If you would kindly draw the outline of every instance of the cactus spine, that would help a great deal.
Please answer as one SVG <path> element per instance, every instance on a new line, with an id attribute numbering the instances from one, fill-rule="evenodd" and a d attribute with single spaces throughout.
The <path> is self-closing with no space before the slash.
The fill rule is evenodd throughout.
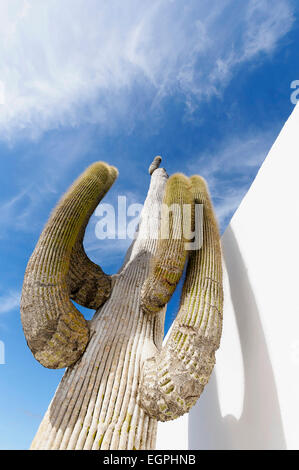
<path id="1" fill-rule="evenodd" d="M 189 410 L 199 396 L 210 375 L 214 362 L 214 354 L 219 344 L 222 320 L 221 256 L 218 230 L 205 184 L 200 177 L 187 178 L 183 175 L 175 175 L 168 179 L 165 170 L 158 168 L 161 156 L 150 166 L 151 183 L 142 213 L 137 237 L 128 252 L 124 264 L 119 273 L 110 277 L 88 259 L 83 249 L 82 241 L 88 219 L 99 201 L 110 187 L 118 173 L 114 168 L 102 163 L 93 164 L 76 182 L 57 207 L 45 228 L 30 260 L 25 275 L 21 309 L 24 330 L 29 346 L 37 359 L 47 367 L 68 367 L 33 441 L 31 449 L 155 449 L 157 420 L 173 419 Z M 174 238 L 181 222 L 172 216 L 170 220 L 170 240 L 156 239 L 145 236 L 147 222 L 155 208 L 174 203 L 180 206 L 198 201 L 204 203 L 204 244 L 201 250 L 189 253 L 186 279 L 183 290 L 180 309 L 167 344 L 162 348 L 165 307 L 183 272 L 186 256 L 183 240 Z M 98 310 L 92 320 L 87 323 L 68 298 Z M 70 330 L 58 326 L 67 322 Z"/>

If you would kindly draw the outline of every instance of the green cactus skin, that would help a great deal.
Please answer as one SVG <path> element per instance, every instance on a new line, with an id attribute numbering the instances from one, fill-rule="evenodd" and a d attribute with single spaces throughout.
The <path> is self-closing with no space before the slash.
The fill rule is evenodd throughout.
<path id="1" fill-rule="evenodd" d="M 142 288 L 141 295 L 141 307 L 144 312 L 148 314 L 156 314 L 162 307 L 168 303 L 171 297 L 174 292 L 183 272 L 187 254 L 185 247 L 185 241 L 183 227 L 183 205 L 192 205 L 192 198 L 190 190 L 190 182 L 188 178 L 182 174 L 177 173 L 171 176 L 167 182 L 163 202 L 164 206 L 170 209 L 172 205 L 177 212 L 169 212 L 169 230 L 163 228 L 163 218 L 162 223 L 161 231 L 165 230 L 164 234 L 170 233 L 168 238 L 161 238 L 161 233 L 159 238 L 157 251 L 152 261 L 149 277 L 145 282 Z"/>
<path id="2" fill-rule="evenodd" d="M 205 181 L 200 176 L 192 176 L 190 180 L 192 187 L 193 200 L 203 205 L 203 247 L 199 250 L 190 251 L 189 256 L 186 277 L 182 293 L 180 308 L 169 337 L 161 352 L 145 361 L 140 388 L 139 403 L 149 416 L 161 421 L 165 421 L 174 419 L 189 411 L 196 402 L 208 381 L 215 363 L 215 352 L 219 347 L 222 328 L 222 317 L 223 301 L 221 252 L 219 232 Z"/>
<path id="3" fill-rule="evenodd" d="M 102 162 L 97 162 L 90 166 L 75 182 L 61 200 L 51 216 L 43 231 L 27 266 L 24 279 L 21 303 L 21 318 L 24 332 L 28 345 L 36 359 L 44 366 L 50 368 L 61 368 L 69 366 L 77 361 L 85 349 L 89 339 L 89 330 L 88 325 L 82 314 L 75 307 L 70 300 L 70 296 L 88 306 L 100 303 L 109 295 L 110 279 L 88 259 L 83 250 L 82 241 L 86 225 L 94 209 L 113 183 L 118 174 L 116 169 Z M 98 292 L 103 286 L 103 292 Z M 88 276 L 87 269 L 91 269 Z M 77 264 L 75 260 L 78 255 Z"/>
<path id="4" fill-rule="evenodd" d="M 83 241 L 87 224 L 90 218 L 100 201 L 113 183 L 117 176 L 117 170 L 110 166 L 109 169 L 110 175 L 107 181 L 106 189 L 102 189 L 103 192 L 99 193 L 97 197 L 90 201 L 86 207 L 85 220 L 81 227 L 75 244 L 72 250 L 67 281 L 69 290 L 70 298 L 82 306 L 93 309 L 99 308 L 107 299 L 110 295 L 111 291 L 111 277 L 105 274 L 101 268 L 90 260 L 86 254 L 83 245 Z"/>
<path id="5" fill-rule="evenodd" d="M 67 278 L 68 289 L 70 298 L 82 306 L 92 309 L 97 309 L 105 302 L 110 295 L 111 291 L 111 277 L 104 273 L 100 266 L 97 265 L 90 260 L 86 254 L 83 247 L 83 240 L 86 227 L 80 230 L 80 234 L 72 250 L 69 270 Z"/>

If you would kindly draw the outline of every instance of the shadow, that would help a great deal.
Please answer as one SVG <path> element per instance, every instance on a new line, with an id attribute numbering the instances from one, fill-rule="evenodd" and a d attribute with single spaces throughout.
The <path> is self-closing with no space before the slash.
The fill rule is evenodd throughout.
<path id="1" fill-rule="evenodd" d="M 240 341 L 244 367 L 245 387 L 243 411 L 239 420 L 230 415 L 222 417 L 219 403 L 216 377 L 214 371 L 201 397 L 189 414 L 189 449 L 286 449 L 286 445 L 275 381 L 258 309 L 238 244 L 230 225 L 222 238 L 224 256 L 229 279 L 231 297 L 235 313 Z"/>

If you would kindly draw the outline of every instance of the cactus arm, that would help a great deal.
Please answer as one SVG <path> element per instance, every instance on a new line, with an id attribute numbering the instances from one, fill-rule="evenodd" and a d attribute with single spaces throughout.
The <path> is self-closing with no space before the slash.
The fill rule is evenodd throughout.
<path id="1" fill-rule="evenodd" d="M 193 250 L 189 255 L 186 277 L 182 293 L 180 308 L 169 337 L 161 352 L 145 361 L 140 386 L 139 403 L 149 416 L 161 421 L 165 421 L 177 418 L 190 410 L 201 394 L 205 385 L 208 381 L 215 362 L 215 352 L 219 346 L 222 328 L 222 307 L 223 301 L 221 252 L 219 232 L 206 185 L 203 179 L 194 175 L 191 179 L 193 198 L 203 205 L 203 244 L 201 250 Z"/>
<path id="2" fill-rule="evenodd" d="M 83 241 L 87 224 L 92 214 L 96 208 L 99 202 L 99 198 L 94 198 L 94 199 L 87 209 L 84 223 L 81 227 L 77 240 L 72 250 L 67 280 L 70 298 L 82 306 L 93 309 L 99 308 L 107 299 L 110 295 L 111 291 L 111 277 L 103 272 L 100 266 L 97 265 L 90 260 L 86 254 L 83 245 Z M 109 170 L 113 172 L 115 170 Z"/>
<path id="3" fill-rule="evenodd" d="M 148 314 L 155 314 L 164 306 L 168 303 L 183 273 L 187 253 L 185 247 L 185 243 L 183 221 L 183 206 L 192 202 L 189 179 L 181 174 L 175 174 L 170 177 L 167 182 L 164 196 L 161 217 L 162 221 L 160 235 L 158 243 L 157 251 L 152 261 L 149 276 L 143 285 L 141 293 L 141 306 L 143 311 Z"/>
<path id="4" fill-rule="evenodd" d="M 89 167 L 75 182 L 61 200 L 51 216 L 43 231 L 27 266 L 24 279 L 21 302 L 21 318 L 24 332 L 28 345 L 36 359 L 44 366 L 50 368 L 59 368 L 66 367 L 76 362 L 81 356 L 89 340 L 89 329 L 86 321 L 81 313 L 75 307 L 70 300 L 69 288 L 75 286 L 75 282 L 68 279 L 70 263 L 74 252 L 78 251 L 84 231 L 89 218 L 93 210 L 111 186 L 117 175 L 117 170 L 102 162 L 97 162 Z M 84 269 L 89 264 L 82 254 Z M 74 278 L 75 270 L 72 266 L 71 279 Z M 94 268 L 93 274 L 94 278 L 96 271 Z"/>

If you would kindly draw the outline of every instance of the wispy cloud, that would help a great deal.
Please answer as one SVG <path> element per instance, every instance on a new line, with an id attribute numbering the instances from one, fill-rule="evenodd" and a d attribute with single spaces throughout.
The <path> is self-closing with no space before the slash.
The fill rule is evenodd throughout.
<path id="1" fill-rule="evenodd" d="M 216 149 L 209 153 L 203 153 L 197 156 L 188 166 L 189 173 L 199 173 L 207 180 L 214 202 L 215 207 L 220 225 L 223 230 L 244 197 L 258 170 L 268 153 L 273 143 L 275 136 L 275 125 L 274 129 L 263 131 L 249 133 L 246 135 L 232 137 L 225 141 L 219 142 Z M 279 126 L 276 127 L 278 132 Z"/>
<path id="2" fill-rule="evenodd" d="M 20 301 L 20 292 L 16 291 L 8 291 L 8 293 L 6 294 L 0 294 L 0 314 L 6 313 L 18 307 L 19 307 Z"/>
<path id="3" fill-rule="evenodd" d="M 92 135 L 82 130 L 77 133 L 64 132 L 43 141 L 43 145 L 36 144 L 30 147 L 27 154 L 14 158 L 24 170 L 18 173 L 18 178 L 14 179 L 12 187 L 14 191 L 10 198 L 0 200 L 0 239 L 8 235 L 12 231 L 33 232 L 40 228 L 46 222 L 45 218 L 58 199 L 62 195 L 74 178 L 78 176 L 80 172 L 72 174 L 72 169 L 81 161 L 85 159 L 94 144 Z M 87 164 L 82 164 L 82 171 Z"/>
<path id="4" fill-rule="evenodd" d="M 246 16 L 246 22 L 247 26 L 244 37 L 245 41 L 244 54 L 244 59 L 250 58 L 260 52 L 268 53 L 273 51 L 277 44 L 277 40 L 285 35 L 290 29 L 295 19 L 292 11 L 291 2 L 279 1 L 274 3 L 270 0 L 251 0 L 248 5 Z"/>
<path id="5" fill-rule="evenodd" d="M 29 187 L 28 189 L 24 189 L 10 198 L 10 199 L 3 202 L 0 206 L 0 216 L 1 220 L 0 233 L 0 239 L 4 237 L 9 229 L 13 226 L 17 228 L 19 224 L 19 219 L 23 214 L 24 200 L 26 200 L 29 193 Z"/>
<path id="6" fill-rule="evenodd" d="M 237 67 L 263 54 L 264 56 L 272 53 L 278 45 L 280 39 L 284 37 L 291 29 L 295 19 L 292 3 L 290 1 L 280 0 L 274 3 L 270 0 L 249 0 L 241 3 L 243 4 L 228 2 L 218 19 L 222 20 L 225 28 L 220 27 L 218 39 L 216 45 L 220 46 L 220 52 L 214 55 L 215 61 L 209 76 L 211 87 L 211 92 L 216 92 L 214 86 L 220 85 L 219 91 L 223 85 L 228 83 Z M 225 15 L 230 16 L 230 19 L 224 20 Z M 230 33 L 226 31 L 230 28 Z"/>
<path id="7" fill-rule="evenodd" d="M 42 131 L 64 125 L 77 126 L 85 122 L 100 123 L 111 127 L 120 117 L 130 129 L 136 118 L 142 116 L 142 112 L 160 104 L 163 97 L 179 93 L 192 111 L 202 99 L 221 93 L 239 65 L 260 55 L 273 52 L 281 39 L 292 27 L 294 16 L 290 0 L 245 0 L 239 3 L 232 0 L 192 0 L 188 2 L 152 0 L 111 0 L 105 3 L 94 0 L 52 0 L 48 3 L 37 0 L 11 0 L 0 4 L 0 79 L 5 85 L 5 104 L 0 106 L 0 137 L 7 138 L 14 136 L 16 131 L 27 136 L 38 136 Z M 142 100 L 136 99 L 136 90 L 142 90 Z"/>

